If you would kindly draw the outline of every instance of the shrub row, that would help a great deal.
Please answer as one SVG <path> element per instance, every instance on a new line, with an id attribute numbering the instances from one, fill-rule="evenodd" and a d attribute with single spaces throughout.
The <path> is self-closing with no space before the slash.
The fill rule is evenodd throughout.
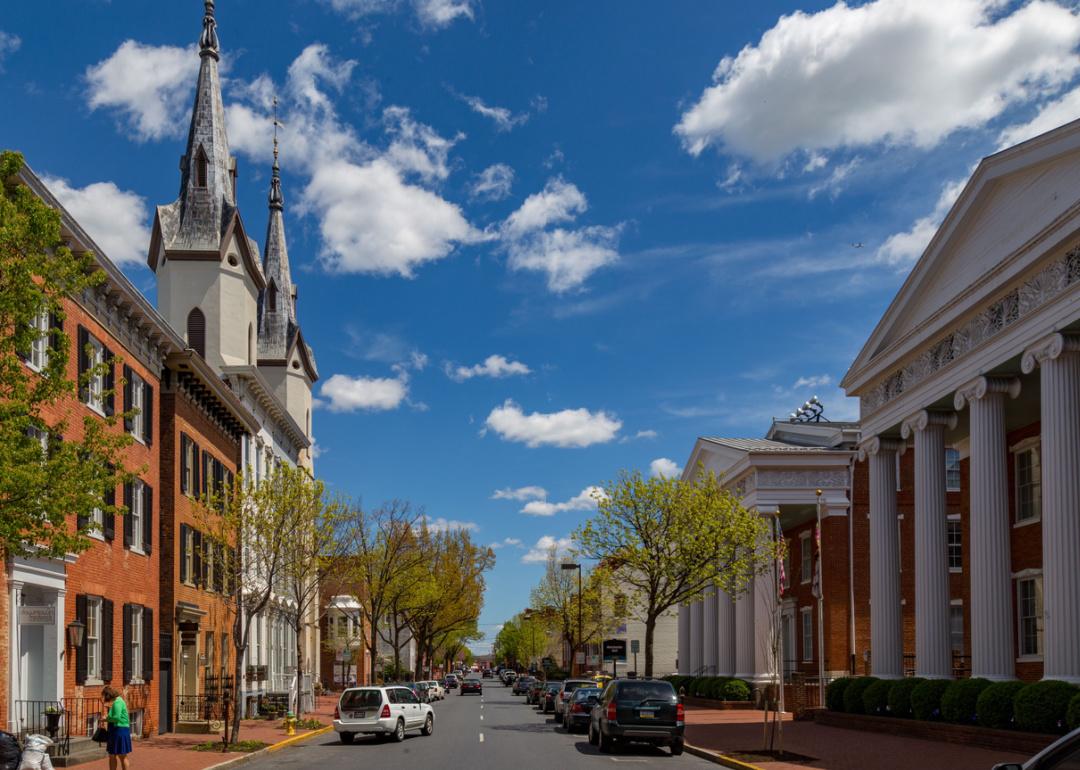
<path id="1" fill-rule="evenodd" d="M 736 678 L 704 676 L 700 677 L 682 676 L 673 675 L 665 677 L 673 686 L 678 693 L 681 689 L 689 696 L 729 701 L 742 701 L 749 700 L 751 692 L 749 685 L 744 681 Z"/>
<path id="2" fill-rule="evenodd" d="M 832 681 L 826 688 L 826 709 L 854 714 L 882 715 L 965 724 L 978 724 L 986 727 L 1048 733 L 1059 733 L 1080 727 L 1080 688 L 1068 683 L 1050 680 L 1031 683 L 1015 681 L 993 682 L 979 678 L 951 680 L 911 678 L 896 680 L 883 680 L 872 677 L 846 677 Z"/>

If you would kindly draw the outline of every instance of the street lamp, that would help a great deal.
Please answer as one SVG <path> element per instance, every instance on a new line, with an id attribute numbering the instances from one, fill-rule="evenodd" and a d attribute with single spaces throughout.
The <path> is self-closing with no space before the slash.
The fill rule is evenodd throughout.
<path id="1" fill-rule="evenodd" d="M 574 645 L 572 652 L 574 656 L 571 669 L 573 671 L 574 667 L 577 663 L 576 649 L 582 642 L 583 633 L 582 612 L 583 595 L 582 594 L 582 571 L 580 563 L 563 562 L 561 565 L 561 570 L 569 570 L 576 569 L 578 573 L 578 632 L 577 639 L 578 645 Z M 577 672 L 580 676 L 581 671 L 579 668 Z"/>

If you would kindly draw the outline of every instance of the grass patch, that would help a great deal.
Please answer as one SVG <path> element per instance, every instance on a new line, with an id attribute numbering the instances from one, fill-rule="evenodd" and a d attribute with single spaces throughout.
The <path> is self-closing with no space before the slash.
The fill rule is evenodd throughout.
<path id="1" fill-rule="evenodd" d="M 269 746 L 270 744 L 263 741 L 255 740 L 243 740 L 238 742 L 229 744 L 227 750 L 231 752 L 242 752 L 247 753 L 260 750 Z M 192 750 L 196 751 L 211 752 L 222 752 L 222 742 L 218 741 L 207 742 L 193 746 Z"/>

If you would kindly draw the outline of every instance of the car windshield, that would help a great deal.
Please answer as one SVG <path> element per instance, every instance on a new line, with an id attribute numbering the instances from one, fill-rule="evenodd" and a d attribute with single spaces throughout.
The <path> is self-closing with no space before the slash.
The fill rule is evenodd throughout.
<path id="1" fill-rule="evenodd" d="M 564 689 L 569 692 L 572 692 L 577 689 L 583 687 L 592 687 L 593 682 L 584 680 L 576 681 L 571 680 L 564 683 Z"/>
<path id="2" fill-rule="evenodd" d="M 631 701 L 640 702 L 648 699 L 665 700 L 674 700 L 676 696 L 672 686 L 669 682 L 655 681 L 622 682 L 617 689 L 617 700 L 622 701 Z"/>
<path id="3" fill-rule="evenodd" d="M 581 687 L 574 691 L 573 698 L 575 702 L 585 701 L 590 697 L 599 697 L 600 689 L 593 687 Z"/>
<path id="4" fill-rule="evenodd" d="M 552 691 L 557 691 L 561 689 L 561 683 L 549 683 L 546 688 L 547 690 Z"/>
<path id="5" fill-rule="evenodd" d="M 380 690 L 376 689 L 361 689 L 357 690 L 348 690 L 341 696 L 340 705 L 340 710 L 357 710 L 371 708 L 376 708 L 382 704 L 382 694 Z"/>

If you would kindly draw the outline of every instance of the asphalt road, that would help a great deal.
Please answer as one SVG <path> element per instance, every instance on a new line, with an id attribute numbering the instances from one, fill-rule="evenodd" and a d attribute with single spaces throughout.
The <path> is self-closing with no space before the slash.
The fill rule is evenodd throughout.
<path id="1" fill-rule="evenodd" d="M 426 737 L 411 732 L 403 743 L 381 742 L 373 738 L 357 736 L 353 745 L 344 746 L 332 732 L 281 750 L 251 763 L 247 767 L 265 770 L 272 768 L 317 768 L 321 770 L 354 769 L 358 767 L 457 770 L 565 770 L 614 768 L 625 763 L 640 767 L 666 768 L 670 770 L 714 770 L 718 766 L 689 754 L 673 758 L 668 751 L 645 746 L 631 746 L 614 755 L 604 755 L 590 745 L 584 734 L 568 735 L 553 719 L 524 704 L 523 696 L 515 696 L 497 680 L 484 680 L 483 696 L 450 694 L 444 701 L 433 704 L 436 716 L 434 736 Z"/>

